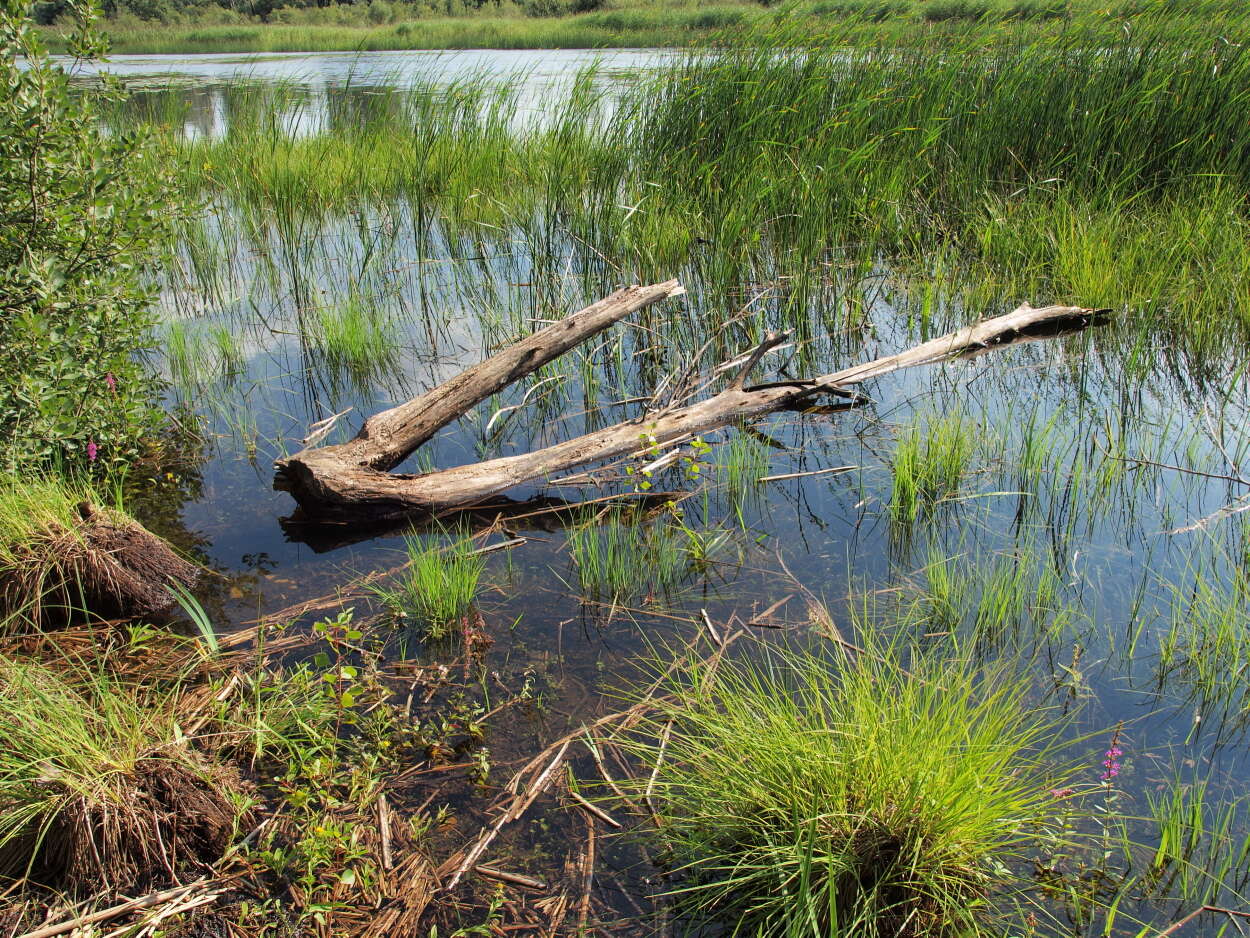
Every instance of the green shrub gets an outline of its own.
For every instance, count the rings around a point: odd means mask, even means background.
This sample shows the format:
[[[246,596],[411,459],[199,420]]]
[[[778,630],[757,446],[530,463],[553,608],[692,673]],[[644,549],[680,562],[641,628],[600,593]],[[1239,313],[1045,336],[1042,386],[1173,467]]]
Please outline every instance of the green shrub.
[[[660,683],[661,701],[641,734],[626,742],[643,765],[636,784],[646,787],[659,818],[657,835],[671,850],[675,868],[674,895],[696,919],[719,921],[731,935],[871,938],[968,934],[995,895],[1016,886],[1009,869],[1030,850],[1030,834],[1057,811],[1053,790],[1068,773],[1051,767],[1051,741],[1059,735],[1055,716],[1025,706],[1028,679],[1005,668],[989,676],[972,663],[922,658],[904,663],[901,653],[869,638],[867,654],[836,661],[814,652],[772,651],[765,662],[690,660]]]
[[[98,91],[70,94],[67,74],[50,60],[28,21],[26,2],[3,0],[0,16],[0,309],[0,466],[60,460],[85,466],[91,461],[123,461],[136,455],[140,439],[159,417],[155,406],[160,393],[142,359],[150,341],[154,290],[147,264],[167,235],[175,214],[171,178],[150,155],[146,138],[130,128],[111,132],[98,119],[99,104],[120,92],[107,80]],[[104,47],[93,32],[90,10],[72,6],[80,25],[70,51],[83,58],[97,58]]]

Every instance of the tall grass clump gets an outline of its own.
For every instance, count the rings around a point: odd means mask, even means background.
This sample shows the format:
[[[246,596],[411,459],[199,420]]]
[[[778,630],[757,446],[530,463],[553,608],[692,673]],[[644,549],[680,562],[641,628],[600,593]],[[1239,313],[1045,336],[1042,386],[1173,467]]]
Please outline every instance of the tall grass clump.
[[[70,560],[86,551],[85,540],[79,532],[81,520],[77,505],[91,496],[88,489],[54,476],[32,476],[0,475],[0,613],[23,613],[37,619],[44,603],[73,601],[75,586]]]
[[[1031,830],[1055,812],[1052,789],[1068,772],[1051,763],[1058,719],[1049,712],[1028,707],[1029,679],[1004,667],[990,674],[968,662],[916,656],[905,664],[901,650],[871,639],[868,654],[834,661],[817,652],[774,649],[761,660],[689,661],[661,682],[663,693],[643,734],[628,743],[643,765],[638,785],[645,784],[661,821],[657,833],[671,850],[677,877],[672,893],[696,919],[717,921],[733,935],[934,936],[973,933],[986,912],[1017,885],[1008,871],[1029,853]]]
[[[149,885],[221,856],[235,833],[236,812],[229,774],[187,745],[178,726],[176,693],[147,693],[102,672],[79,667],[56,670],[41,664],[0,658],[0,849],[0,871],[11,877],[29,876],[47,884],[82,892]]]
[[[972,454],[974,442],[973,429],[961,416],[952,415],[932,419],[923,425],[909,427],[897,441],[892,465],[893,481],[889,507],[891,517],[898,522],[912,522],[923,511],[929,511],[940,501],[957,494]]]
[[[666,593],[678,583],[687,570],[687,558],[680,529],[666,524],[644,522],[624,511],[613,511],[603,518],[569,531],[567,541],[582,594],[593,599],[614,604],[639,598],[648,593]]]
[[[399,619],[413,621],[423,629],[427,639],[438,640],[448,637],[471,613],[485,566],[485,557],[476,551],[476,543],[469,537],[454,538],[445,544],[412,536],[406,540],[408,564],[396,582],[377,588],[377,594]]]

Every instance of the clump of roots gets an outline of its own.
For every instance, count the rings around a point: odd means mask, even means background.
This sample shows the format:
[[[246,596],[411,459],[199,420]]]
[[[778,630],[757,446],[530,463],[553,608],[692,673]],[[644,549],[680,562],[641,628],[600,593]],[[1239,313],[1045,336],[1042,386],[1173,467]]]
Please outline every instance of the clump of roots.
[[[41,836],[32,831],[36,842],[31,875],[34,880],[76,893],[89,893],[104,889],[136,889],[176,880],[181,872],[202,868],[221,858],[231,842],[236,829],[236,811],[225,793],[233,781],[223,773],[211,773],[155,756],[137,763],[133,772],[103,781],[109,792],[66,792],[62,806]],[[10,861],[9,872],[19,872]]]
[[[174,603],[166,587],[171,581],[189,588],[199,576],[196,566],[174,552],[168,543],[119,511],[100,508],[83,499],[69,511],[34,519],[0,548],[0,614],[20,613],[41,624],[61,624],[84,611],[103,619],[164,618]]]
[[[240,817],[233,794],[240,786],[237,774],[195,750],[179,733],[177,692],[155,693],[120,681],[101,670],[82,668],[65,674],[38,663],[0,658],[0,876],[21,877],[78,894],[159,886],[220,859],[231,842]]]

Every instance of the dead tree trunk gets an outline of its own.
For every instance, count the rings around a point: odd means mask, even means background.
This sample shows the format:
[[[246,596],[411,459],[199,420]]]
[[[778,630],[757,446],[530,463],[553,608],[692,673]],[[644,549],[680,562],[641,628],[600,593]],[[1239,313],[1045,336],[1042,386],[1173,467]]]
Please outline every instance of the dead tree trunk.
[[[819,393],[845,393],[846,388],[901,369],[978,354],[1005,343],[1087,325],[1108,311],[1058,305],[1035,309],[1026,304],[1009,314],[977,323],[905,351],[810,380],[745,387],[745,377],[767,350],[784,339],[771,333],[722,392],[698,403],[665,409],[532,452],[419,475],[392,474],[387,471],[443,426],[498,389],[528,373],[632,310],[684,291],[676,281],[649,287],[628,289],[535,334],[424,395],[369,420],[356,439],[343,445],[305,450],[278,464],[278,486],[291,492],[308,517],[342,517],[377,520],[413,513],[465,508],[522,483],[549,478],[580,465],[637,453],[741,420],[800,405]]]
[[[295,465],[314,454],[319,465],[329,459],[349,466],[386,471],[394,468],[441,429],[493,394],[534,371],[631,314],[662,299],[683,295],[685,290],[676,279],[646,287],[634,286],[619,290],[599,302],[542,329],[418,397],[367,419],[356,437],[347,443],[302,451],[285,461]]]

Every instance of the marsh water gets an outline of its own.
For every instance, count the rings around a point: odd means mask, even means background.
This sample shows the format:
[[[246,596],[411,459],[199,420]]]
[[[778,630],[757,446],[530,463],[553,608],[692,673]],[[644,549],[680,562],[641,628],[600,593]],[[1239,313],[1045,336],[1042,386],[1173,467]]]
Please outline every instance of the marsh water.
[[[604,515],[598,504],[577,516],[606,539],[618,535],[637,564],[633,589],[607,594],[580,569],[563,522],[540,512],[504,523],[526,543],[490,555],[481,605],[492,640],[481,685],[486,699],[531,685],[544,703],[496,718],[487,737],[496,785],[529,750],[610,706],[635,657],[701,637],[703,609],[714,623],[745,622],[782,599],[764,641],[810,638],[809,598],[820,598],[846,636],[872,619],[919,628],[935,643],[952,635],[988,662],[1008,661],[1035,674],[1036,699],[1072,712],[1072,752],[1096,787],[1109,735],[1123,723],[1121,790],[1140,817],[1170,785],[1210,780],[1209,801],[1247,795],[1246,671],[1250,648],[1244,587],[1245,528],[1246,377],[1236,350],[1190,359],[1165,332],[1142,333],[1115,322],[1074,336],[1011,346],[962,362],[898,373],[870,384],[864,406],[786,413],[707,435],[712,448],[655,476],[651,490],[689,493],[673,508]],[[418,217],[408,204],[365,204],[336,218],[244,238],[231,229],[232,208],[215,212],[163,281],[161,307],[168,324],[160,353],[174,413],[204,418],[210,442],[146,506],[151,522],[220,573],[204,599],[223,632],[404,561],[404,532],[293,524],[294,501],[272,487],[274,459],[298,449],[312,424],[341,413],[330,440],[352,435],[364,417],[433,385],[535,327],[635,279],[553,224],[467,230]],[[1081,297],[988,295],[947,278],[937,290],[925,270],[843,269],[836,254],[802,290],[754,270],[730,290],[709,283],[712,246],[672,271],[691,291],[578,348],[447,428],[402,467],[409,472],[520,452],[643,413],[654,392],[713,339],[705,370],[752,348],[764,329],[799,324],[791,343],[763,360],[757,380],[808,377],[896,351],[1019,303],[1080,302]],[[277,80],[303,90],[290,126],[318,130],[348,101],[412,80],[487,70],[520,83],[526,108],[558,97],[593,55],[579,52],[117,57],[110,67],[136,85],[136,101],[170,95],[184,103],[187,134],[218,135],[231,125],[232,88]],[[959,485],[910,517],[891,506],[900,446],[958,436]],[[382,341],[365,360],[344,361],[327,342],[324,312],[363,307]],[[508,494],[519,500],[545,495],[573,501],[637,492],[638,478],[609,466],[590,484],[536,484]],[[625,918],[652,886],[624,846],[600,884]],[[603,82],[627,82],[662,52],[596,53]],[[1167,885],[1128,909],[1140,922],[1165,922],[1184,910]],[[533,826],[510,839],[512,869],[559,839]],[[1100,927],[1056,901],[1053,933],[1089,934]],[[439,654],[416,643],[394,651],[426,662]],[[759,483],[761,477],[835,469],[841,470]],[[361,598],[356,615],[381,612]]]

